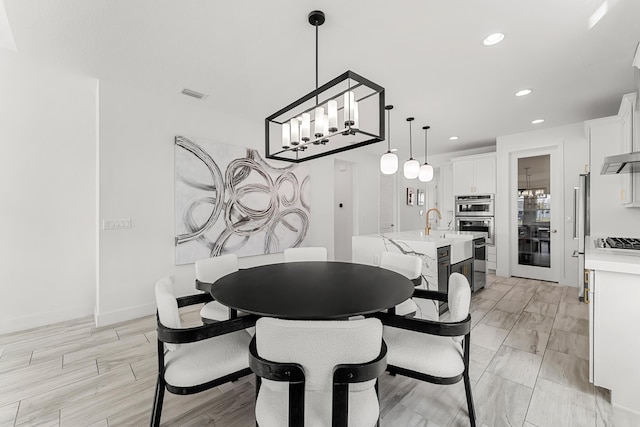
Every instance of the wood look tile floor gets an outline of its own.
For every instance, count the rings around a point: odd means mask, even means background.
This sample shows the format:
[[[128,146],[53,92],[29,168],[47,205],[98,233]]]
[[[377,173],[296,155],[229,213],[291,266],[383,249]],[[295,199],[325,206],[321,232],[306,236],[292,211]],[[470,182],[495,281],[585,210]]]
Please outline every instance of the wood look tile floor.
[[[473,294],[471,311],[473,320],[470,373],[479,426],[587,426],[591,427],[614,426],[640,426],[640,418],[614,409],[609,402],[609,391],[595,387],[588,382],[588,307],[577,300],[576,289],[535,280],[489,276],[487,288]],[[0,336],[0,426],[143,426],[149,423],[157,370],[155,316],[147,317],[100,329],[94,327],[91,317]],[[463,382],[448,386],[433,385],[404,377],[384,374],[380,381],[381,407],[381,426],[464,426],[468,423]],[[185,426],[208,425],[228,427],[254,426],[254,379],[250,376],[192,396],[176,396],[166,392],[161,423],[167,426]],[[181,312],[185,325],[199,324],[199,306]]]

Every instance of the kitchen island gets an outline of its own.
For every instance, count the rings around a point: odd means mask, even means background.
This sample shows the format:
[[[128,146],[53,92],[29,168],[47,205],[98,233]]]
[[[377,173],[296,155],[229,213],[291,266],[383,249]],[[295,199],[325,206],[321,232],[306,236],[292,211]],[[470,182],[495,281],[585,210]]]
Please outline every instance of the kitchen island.
[[[589,305],[589,379],[595,385],[611,390],[611,404],[620,408],[640,414],[640,371],[637,367],[637,360],[640,353],[640,336],[637,329],[640,324],[640,312],[637,307],[640,296],[640,251],[634,250],[604,249],[595,247],[593,238],[587,238],[585,246],[585,266],[589,275],[588,301]]]
[[[424,289],[446,291],[446,286],[451,266],[464,262],[473,264],[473,239],[485,237],[487,233],[477,232],[463,232],[432,230],[429,235],[425,235],[423,230],[410,231],[359,236],[352,236],[352,262],[373,265],[379,265],[381,252],[387,251],[418,256],[422,259],[422,274],[423,280],[420,287]],[[435,302],[426,301],[417,299],[416,302],[420,308],[419,317],[434,319],[438,319],[438,309]]]

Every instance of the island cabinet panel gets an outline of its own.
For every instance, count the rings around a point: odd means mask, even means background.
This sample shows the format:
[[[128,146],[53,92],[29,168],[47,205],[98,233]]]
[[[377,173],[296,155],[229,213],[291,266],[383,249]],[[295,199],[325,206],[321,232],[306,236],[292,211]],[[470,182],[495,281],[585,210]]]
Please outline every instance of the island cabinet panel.
[[[439,286],[437,247],[433,242],[425,241],[426,237],[420,236],[420,231],[410,232],[388,233],[379,235],[359,236],[352,236],[352,261],[357,263],[373,265],[379,265],[382,252],[386,251],[417,256],[422,259],[422,283],[419,287],[423,289],[438,290]],[[438,320],[438,313],[437,302],[418,299],[414,299],[418,307],[417,317]]]
[[[438,248],[437,252],[438,260],[438,291],[448,293],[448,284],[449,276],[451,272],[450,257],[450,246],[447,246]],[[439,302],[439,314],[443,314],[444,312],[448,310],[448,304],[445,302]]]
[[[466,277],[471,287],[473,283],[473,258],[470,258],[457,263],[451,266],[451,273],[459,273]]]
[[[420,288],[435,291],[447,292],[449,275],[452,271],[450,267],[452,262],[462,264],[461,271],[467,276],[472,284],[473,275],[473,239],[484,237],[485,233],[467,232],[444,232],[425,235],[423,230],[409,231],[352,237],[352,261],[356,263],[375,265],[380,265],[381,254],[386,251],[415,256],[419,257],[422,262],[422,282]],[[441,311],[438,301],[413,298],[418,307],[416,317],[437,320]]]

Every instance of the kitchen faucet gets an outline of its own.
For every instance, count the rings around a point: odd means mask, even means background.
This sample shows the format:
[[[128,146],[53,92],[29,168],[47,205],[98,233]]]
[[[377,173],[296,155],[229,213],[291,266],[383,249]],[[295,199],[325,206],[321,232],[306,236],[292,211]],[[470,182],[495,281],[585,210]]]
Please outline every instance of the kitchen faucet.
[[[425,217],[426,222],[425,231],[425,235],[429,235],[430,230],[429,215],[430,212],[435,211],[437,214],[439,219],[443,219],[442,218],[440,211],[436,208],[432,208],[428,210],[427,211]]]

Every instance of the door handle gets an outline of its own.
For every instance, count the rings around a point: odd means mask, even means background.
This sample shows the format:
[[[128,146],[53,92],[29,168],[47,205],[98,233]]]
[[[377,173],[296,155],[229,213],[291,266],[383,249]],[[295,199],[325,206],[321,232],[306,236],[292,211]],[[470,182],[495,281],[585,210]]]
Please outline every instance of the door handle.
[[[573,235],[573,239],[578,239],[578,223],[577,225],[579,212],[578,211],[578,199],[579,187],[574,187],[573,202]]]

